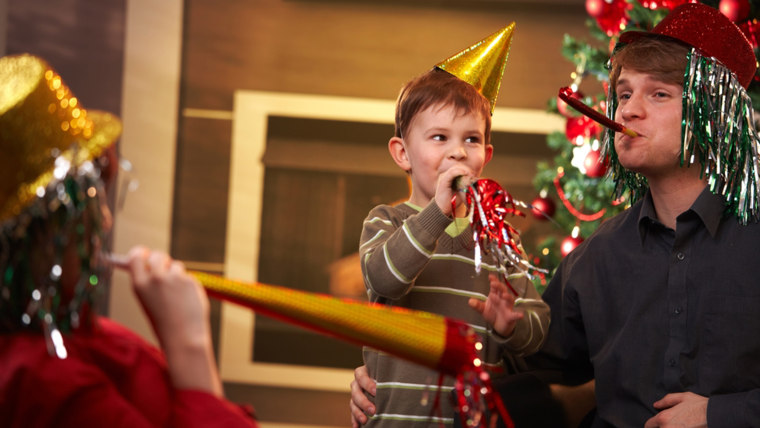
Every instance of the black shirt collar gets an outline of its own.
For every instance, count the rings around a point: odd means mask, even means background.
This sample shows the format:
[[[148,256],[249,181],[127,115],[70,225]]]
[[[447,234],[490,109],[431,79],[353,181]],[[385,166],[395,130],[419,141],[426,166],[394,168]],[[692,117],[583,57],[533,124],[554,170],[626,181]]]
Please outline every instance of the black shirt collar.
[[[692,212],[698,216],[711,236],[715,237],[722,217],[725,211],[725,204],[722,196],[713,194],[706,185],[703,190],[692,205],[690,209],[678,216],[679,219],[687,213]],[[643,243],[645,238],[647,229],[654,224],[664,227],[658,220],[650,191],[647,192],[642,202],[638,220],[641,242]]]

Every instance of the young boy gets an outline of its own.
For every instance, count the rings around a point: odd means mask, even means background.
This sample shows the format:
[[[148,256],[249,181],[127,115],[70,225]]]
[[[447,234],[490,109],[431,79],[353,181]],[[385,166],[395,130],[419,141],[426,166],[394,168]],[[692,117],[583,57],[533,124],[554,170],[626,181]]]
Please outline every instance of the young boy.
[[[476,180],[494,153],[490,138],[492,102],[472,85],[439,66],[407,83],[401,92],[397,102],[395,135],[389,140],[389,151],[396,164],[410,176],[412,190],[408,201],[395,206],[382,205],[372,209],[365,221],[360,246],[361,266],[370,301],[428,311],[463,320],[471,325],[484,338],[483,360],[495,368],[507,361],[514,369],[515,359],[534,352],[541,346],[549,321],[549,310],[527,277],[515,274],[509,276],[510,283],[520,295],[514,297],[498,279],[499,265],[486,257],[480,274],[475,272],[474,243],[461,193],[454,189],[454,181],[459,177],[460,186]],[[439,389],[439,373],[365,348],[364,360],[371,376],[377,383],[377,393],[374,398],[376,410],[369,421],[370,425],[403,426],[438,424],[452,425],[454,412],[450,397],[453,379],[446,378]]]

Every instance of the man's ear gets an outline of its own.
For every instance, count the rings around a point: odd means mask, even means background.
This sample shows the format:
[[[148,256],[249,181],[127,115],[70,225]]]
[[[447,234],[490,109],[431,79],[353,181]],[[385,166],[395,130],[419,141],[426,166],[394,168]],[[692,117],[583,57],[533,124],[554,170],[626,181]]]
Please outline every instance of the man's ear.
[[[412,168],[408,158],[408,154],[405,147],[404,140],[401,138],[393,136],[389,141],[388,147],[390,154],[394,161],[399,167],[408,172]]]

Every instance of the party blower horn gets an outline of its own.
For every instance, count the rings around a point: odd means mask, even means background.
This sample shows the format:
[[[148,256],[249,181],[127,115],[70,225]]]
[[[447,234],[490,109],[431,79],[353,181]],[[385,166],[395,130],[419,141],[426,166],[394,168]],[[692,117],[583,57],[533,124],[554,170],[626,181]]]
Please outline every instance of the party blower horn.
[[[579,100],[573,97],[574,91],[569,87],[564,87],[559,89],[558,96],[569,105],[579,112],[600,124],[617,132],[623,133],[634,138],[638,136],[636,132],[594,110]]]
[[[466,419],[480,421],[467,426],[485,428],[486,420],[480,417],[470,417],[475,413],[483,414],[485,404],[491,412],[492,417],[498,414],[508,428],[514,425],[498,393],[494,393],[488,373],[483,369],[477,352],[482,345],[479,338],[470,326],[463,322],[433,313],[358,301],[284,287],[254,282],[245,282],[192,270],[188,272],[199,280],[210,296],[249,308],[261,314],[362,346],[369,346],[386,353],[420,364],[456,378],[457,404],[460,412]],[[125,256],[110,254],[107,258],[114,267],[126,268],[128,263]]]
[[[369,346],[386,353],[432,368],[456,378],[457,407],[469,426],[486,428],[498,413],[508,428],[515,426],[498,393],[494,393],[489,374],[483,370],[478,354],[481,344],[473,329],[463,322],[432,313],[338,298],[333,296],[258,283],[247,283],[191,270],[211,296],[248,307],[262,314],[294,324],[359,345]],[[492,416],[490,421],[482,417],[486,405]]]
[[[466,323],[431,313],[356,301],[327,295],[260,283],[248,283],[195,271],[190,271],[201,283],[211,296],[250,308],[259,313],[291,323],[359,345],[366,345],[454,376],[479,364],[476,348],[479,338]]]

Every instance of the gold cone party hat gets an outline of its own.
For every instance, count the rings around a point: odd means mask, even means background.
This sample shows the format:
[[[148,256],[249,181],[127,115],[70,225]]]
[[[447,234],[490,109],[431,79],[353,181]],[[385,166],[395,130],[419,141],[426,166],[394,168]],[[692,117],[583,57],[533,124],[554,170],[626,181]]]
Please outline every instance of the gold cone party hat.
[[[439,68],[474,86],[491,104],[491,113],[493,113],[509,51],[511,44],[513,31],[516,23],[512,23],[475,44],[436,65]]]
[[[61,156],[76,166],[96,157],[117,140],[121,132],[121,122],[114,116],[108,113],[84,109],[60,77],[44,60],[29,54],[0,57],[0,154],[0,222],[18,215],[36,196],[38,188],[47,186],[53,179],[56,159]]]

